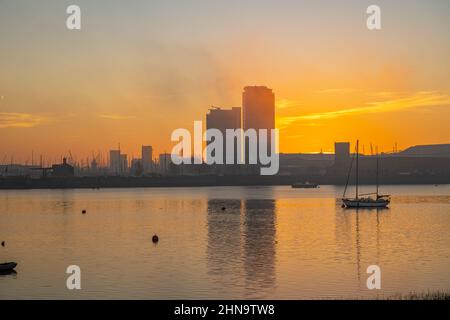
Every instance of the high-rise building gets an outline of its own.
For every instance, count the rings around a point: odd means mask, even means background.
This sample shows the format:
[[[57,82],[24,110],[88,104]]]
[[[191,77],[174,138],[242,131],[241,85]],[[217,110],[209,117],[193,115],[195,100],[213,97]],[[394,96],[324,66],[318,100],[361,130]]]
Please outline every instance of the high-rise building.
[[[125,174],[128,170],[128,158],[126,154],[120,154],[120,159],[121,163],[120,174]]]
[[[350,159],[350,143],[346,142],[336,142],[335,145],[335,164],[339,166],[347,165]]]
[[[159,165],[160,173],[162,174],[166,174],[170,173],[171,166],[172,162],[171,158],[171,154],[167,153],[164,153],[159,155]]]
[[[120,150],[110,150],[110,172],[115,175],[120,175],[125,174],[128,170],[128,164],[127,155],[125,154],[121,154]]]
[[[143,173],[142,159],[132,159],[131,161],[130,170],[130,174],[133,176],[141,176]]]
[[[144,173],[148,173],[152,172],[153,164],[153,150],[152,146],[142,146],[142,150],[141,154],[142,160],[142,168]]]
[[[249,129],[254,129],[258,131],[258,145],[255,149],[259,152],[259,130],[263,129],[267,129],[267,154],[271,154],[271,130],[275,128],[275,96],[272,90],[264,86],[249,86],[244,88],[242,99],[243,111],[243,128],[245,132]],[[246,163],[249,163],[249,152],[248,139],[245,139],[245,159]],[[255,155],[257,159],[257,155]]]
[[[241,108],[237,107],[233,107],[232,109],[224,109],[213,107],[206,116],[206,129],[218,129],[222,133],[223,137],[223,164],[226,164],[226,130],[229,129],[233,129],[233,130],[241,128]],[[235,138],[234,143],[234,164],[237,164],[238,154],[238,147],[240,150],[241,146],[237,138]],[[209,163],[208,158],[207,161]]]
[[[109,156],[110,163],[109,167],[111,173],[117,175],[121,173],[121,161],[120,150],[110,150],[110,158]]]

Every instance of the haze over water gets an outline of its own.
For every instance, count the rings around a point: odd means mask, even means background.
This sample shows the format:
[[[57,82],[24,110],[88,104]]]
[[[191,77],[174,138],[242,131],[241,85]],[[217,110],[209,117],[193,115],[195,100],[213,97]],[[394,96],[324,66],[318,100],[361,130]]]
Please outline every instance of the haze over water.
[[[391,208],[387,210],[350,210],[341,208],[339,200],[342,194],[342,187],[324,186],[316,190],[303,190],[286,187],[240,187],[85,190],[48,190],[0,191],[0,240],[6,242],[6,247],[0,247],[0,261],[18,261],[17,274],[0,275],[0,299],[47,298],[78,299],[82,298],[193,299],[283,299],[367,297],[433,290],[450,290],[450,185],[438,186],[385,186],[381,192],[393,194]],[[73,264],[81,266],[82,291],[66,290],[66,267]],[[382,273],[382,291],[366,290],[367,267],[374,264],[380,265]],[[151,240],[154,233],[159,234],[160,242],[155,246]],[[86,215],[80,214],[83,209],[88,210]],[[372,187],[362,187],[371,192]]]

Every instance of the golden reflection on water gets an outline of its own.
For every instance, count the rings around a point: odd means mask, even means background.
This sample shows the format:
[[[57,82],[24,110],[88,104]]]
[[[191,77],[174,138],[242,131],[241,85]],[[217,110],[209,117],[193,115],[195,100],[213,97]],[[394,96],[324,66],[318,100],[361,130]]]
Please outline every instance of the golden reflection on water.
[[[388,191],[394,195],[391,208],[386,210],[345,210],[338,199],[342,188],[325,186],[318,190],[295,190],[285,187],[142,189],[103,190],[0,191],[0,240],[6,240],[6,246],[0,250],[0,260],[13,260],[19,263],[16,274],[0,275],[0,298],[136,298],[141,299],[164,298],[265,298],[286,299],[368,297],[402,292],[450,289],[448,273],[450,269],[450,187],[391,186]],[[65,268],[72,263],[82,268],[82,291],[75,292],[65,289]],[[367,266],[380,265],[382,272],[382,291],[366,290]],[[156,232],[161,241],[155,246],[150,239]]]

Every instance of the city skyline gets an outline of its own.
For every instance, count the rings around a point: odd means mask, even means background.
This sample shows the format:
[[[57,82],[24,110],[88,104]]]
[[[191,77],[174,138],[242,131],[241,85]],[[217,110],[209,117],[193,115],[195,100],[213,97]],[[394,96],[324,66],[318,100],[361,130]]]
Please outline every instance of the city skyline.
[[[202,120],[209,105],[242,107],[240,103],[242,88],[247,85],[266,85],[276,92],[276,127],[280,129],[280,152],[290,153],[332,152],[335,139],[354,142],[357,138],[377,146],[380,152],[391,152],[396,144],[399,150],[415,145],[449,143],[450,129],[446,122],[450,115],[450,90],[449,67],[450,41],[446,33],[450,10],[448,1],[435,1],[432,5],[418,1],[378,2],[383,10],[383,29],[375,32],[368,31],[365,24],[365,10],[368,3],[353,1],[343,4],[328,3],[314,4],[301,1],[286,1],[281,7],[269,1],[259,1],[198,4],[170,4],[160,1],[149,3],[137,0],[133,6],[113,2],[107,7],[81,0],[78,5],[85,11],[82,30],[73,33],[64,28],[65,4],[46,2],[24,6],[14,2],[2,4],[0,15],[1,58],[0,64],[0,159],[30,162],[32,150],[37,158],[41,153],[51,159],[58,159],[70,152],[84,159],[100,152],[105,153],[121,142],[123,152],[131,156],[139,154],[141,145],[152,144],[155,154],[170,152],[170,134],[174,129],[189,127],[193,120]],[[12,19],[16,14],[21,15],[22,19]]]
[[[147,0],[119,1],[66,0],[0,1],[0,300],[110,300],[143,301],[151,318],[230,318],[242,317],[285,318],[302,311],[303,301],[343,301],[450,300],[450,71],[450,0],[320,0]],[[16,317],[21,308],[11,308]]]

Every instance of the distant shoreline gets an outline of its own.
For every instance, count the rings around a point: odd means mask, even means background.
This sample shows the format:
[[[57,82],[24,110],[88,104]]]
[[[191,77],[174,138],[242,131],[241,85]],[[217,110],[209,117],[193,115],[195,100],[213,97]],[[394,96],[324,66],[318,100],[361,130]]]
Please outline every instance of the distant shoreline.
[[[156,177],[128,177],[112,176],[90,177],[71,177],[67,178],[57,177],[51,177],[35,179],[28,177],[4,177],[0,178],[0,190],[59,189],[100,189],[123,188],[162,188],[185,187],[246,186],[289,186],[295,183],[308,181],[322,185],[344,185],[346,180],[341,178],[322,176],[276,176],[242,175],[230,176],[178,176]],[[413,184],[420,185],[450,184],[449,178],[441,177],[425,177],[403,176],[405,177],[388,178],[383,178],[381,183],[385,185],[409,185]],[[372,185],[374,183],[372,179],[361,177],[360,184]]]

